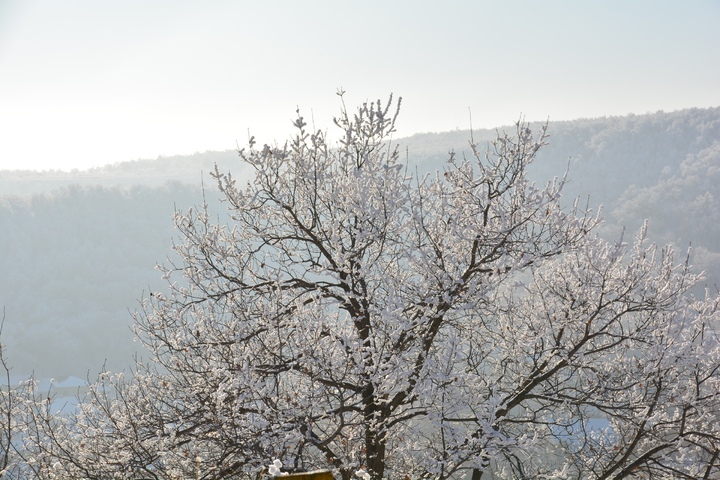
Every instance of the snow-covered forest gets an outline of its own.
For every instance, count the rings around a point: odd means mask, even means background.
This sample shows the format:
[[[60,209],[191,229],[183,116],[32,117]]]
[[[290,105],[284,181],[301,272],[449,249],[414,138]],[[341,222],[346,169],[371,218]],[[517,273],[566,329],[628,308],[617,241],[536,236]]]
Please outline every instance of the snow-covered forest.
[[[4,306],[6,319],[2,339],[15,376],[21,377],[34,371],[39,377],[92,376],[103,368],[121,370],[129,365],[139,344],[133,342],[130,313],[148,291],[165,288],[154,266],[171,256],[175,233],[171,217],[175,210],[184,211],[203,202],[202,181],[209,206],[221,215],[224,207],[217,203],[217,187],[208,174],[217,162],[220,171],[232,171],[238,179],[248,176],[234,150],[120,163],[85,171],[62,172],[0,171],[0,306]],[[570,180],[562,196],[567,207],[578,197],[593,208],[603,205],[603,236],[615,240],[624,226],[632,236],[647,217],[651,241],[675,244],[682,253],[692,244],[691,263],[707,273],[707,284],[714,290],[720,276],[720,107],[549,123],[549,144],[541,150],[529,173],[540,179],[562,175],[568,167]],[[420,134],[397,140],[408,163],[423,171],[441,170],[453,148],[458,156],[469,153],[469,130]],[[481,144],[496,138],[495,130],[474,130],[471,135]]]

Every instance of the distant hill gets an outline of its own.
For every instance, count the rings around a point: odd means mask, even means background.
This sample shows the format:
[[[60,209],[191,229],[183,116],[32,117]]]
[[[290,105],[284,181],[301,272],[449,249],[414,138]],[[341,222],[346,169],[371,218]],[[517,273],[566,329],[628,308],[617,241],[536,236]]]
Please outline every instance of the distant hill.
[[[163,156],[152,160],[148,159],[122,162],[106,166],[68,172],[57,170],[41,171],[19,170],[0,170],[0,196],[17,195],[30,195],[49,192],[72,185],[88,186],[117,187],[127,188],[138,185],[154,187],[161,187],[169,182],[174,181],[186,184],[200,184],[201,174],[205,173],[205,181],[211,180],[210,185],[214,183],[208,175],[217,163],[221,171],[237,171],[246,168],[241,163],[236,150],[210,151],[183,156]]]
[[[543,182],[568,171],[570,180],[564,191],[564,202],[569,207],[576,198],[596,209],[602,206],[606,223],[601,231],[606,238],[616,239],[624,226],[628,235],[635,235],[645,220],[649,221],[649,234],[651,239],[661,244],[673,244],[683,258],[688,246],[694,247],[690,262],[707,272],[708,285],[714,288],[720,281],[720,107],[617,117],[609,117],[548,123],[548,145],[540,150],[537,161],[530,170],[532,179]],[[410,161],[419,163],[421,172],[441,168],[452,148],[459,154],[471,155],[468,143],[470,132],[466,130],[441,133],[420,134],[397,141],[409,152]],[[501,131],[514,132],[514,125],[491,130],[477,130],[472,133],[476,144],[485,148]],[[537,131],[541,125],[533,122],[530,127]]]
[[[639,188],[655,186],[661,179],[680,174],[683,162],[690,156],[698,155],[701,151],[713,148],[720,140],[720,107],[707,109],[689,109],[667,113],[661,112],[650,114],[550,122],[548,128],[548,145],[542,148],[531,173],[538,180],[561,175],[569,168],[570,184],[566,187],[565,198],[590,197],[593,204],[603,204],[607,208],[617,208],[621,195],[632,185]],[[421,165],[421,170],[432,170],[441,166],[447,158],[449,149],[469,155],[470,130],[459,130],[451,132],[419,134],[396,141],[410,152],[410,161]],[[472,134],[476,144],[483,147],[496,138],[498,131],[512,134],[516,128],[512,125],[493,129],[474,130]],[[535,131],[539,130],[541,123],[534,122],[529,125]]]
[[[172,244],[175,234],[171,218],[175,209],[184,210],[203,202],[202,181],[205,186],[205,198],[218,216],[223,214],[224,206],[218,203],[214,182],[208,174],[217,162],[220,171],[230,170],[238,178],[248,178],[249,171],[240,163],[235,150],[126,162],[83,171],[59,172],[0,171],[0,307],[5,306],[6,323],[2,338],[16,375],[34,371],[41,376],[84,376],[98,371],[106,360],[108,369],[118,370],[128,365],[138,345],[132,342],[131,315],[144,291],[163,289],[163,282],[153,265],[172,256]],[[691,262],[708,271],[709,286],[720,282],[720,107],[549,123],[549,144],[542,149],[530,175],[540,183],[569,170],[570,181],[563,196],[568,207],[578,197],[593,208],[603,205],[606,224],[600,232],[610,238],[617,238],[624,225],[632,236],[646,218],[650,220],[649,235],[660,243],[675,243],[682,254],[690,243],[695,247]],[[443,168],[451,148],[459,155],[470,155],[470,131],[420,134],[396,140],[410,164],[422,173]],[[471,134],[481,151],[496,137],[496,130],[475,130]],[[513,133],[514,126],[498,128]]]

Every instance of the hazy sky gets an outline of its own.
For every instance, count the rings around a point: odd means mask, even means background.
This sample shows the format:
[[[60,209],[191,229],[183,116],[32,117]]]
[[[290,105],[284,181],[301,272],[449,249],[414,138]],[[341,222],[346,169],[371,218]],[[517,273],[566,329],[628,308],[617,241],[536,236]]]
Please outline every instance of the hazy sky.
[[[262,143],[284,140],[291,131],[290,122],[298,105],[308,119],[313,115],[318,127],[329,127],[340,106],[336,92],[342,86],[349,105],[385,97],[391,92],[404,98],[397,136],[469,127],[468,108],[472,111],[473,126],[480,128],[511,124],[523,113],[528,120],[558,120],[720,105],[720,0],[630,0],[354,1],[196,1],[0,0],[0,169],[80,169],[133,159],[235,148],[235,142],[246,143],[248,129]]]

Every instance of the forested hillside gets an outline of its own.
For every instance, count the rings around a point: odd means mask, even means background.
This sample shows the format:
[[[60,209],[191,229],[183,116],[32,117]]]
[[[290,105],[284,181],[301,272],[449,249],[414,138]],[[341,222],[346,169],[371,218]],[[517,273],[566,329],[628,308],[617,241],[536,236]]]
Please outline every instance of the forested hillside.
[[[215,163],[245,179],[248,174],[232,150],[128,162],[85,171],[55,172],[0,171],[0,306],[4,306],[6,320],[2,339],[15,374],[27,374],[34,370],[39,376],[93,375],[107,358],[109,369],[119,370],[130,364],[136,345],[132,341],[130,314],[145,291],[162,289],[163,280],[153,266],[172,255],[173,226],[171,218],[175,209],[184,210],[203,201],[201,178],[210,204],[220,216],[224,208],[216,202],[214,181],[207,175]],[[616,239],[624,225],[631,236],[648,217],[650,237],[660,243],[675,243],[682,256],[692,241],[694,252],[691,262],[707,271],[710,286],[719,281],[720,261],[720,108],[549,123],[549,144],[540,153],[531,173],[541,183],[568,170],[570,181],[562,197],[568,208],[577,196],[594,209],[603,204],[606,223],[601,234]],[[469,155],[469,130],[419,135],[397,140],[413,169],[424,172],[442,169],[451,148],[458,155]],[[476,130],[471,133],[481,152],[496,135],[494,130]],[[511,132],[514,126],[499,129]]]
[[[606,225],[599,231],[608,238],[618,238],[624,226],[628,235],[634,235],[647,218],[650,238],[661,244],[674,244],[679,254],[684,254],[689,246],[693,247],[692,263],[707,272],[708,283],[713,289],[720,279],[720,147],[720,108],[706,109],[689,109],[676,112],[601,118],[549,123],[547,145],[538,153],[538,160],[530,169],[539,183],[568,171],[569,182],[564,189],[564,204],[570,206],[577,197],[594,209],[602,207]],[[424,171],[435,170],[447,157],[447,151],[452,148],[459,154],[470,155],[468,130],[444,133],[415,135],[401,141],[407,146],[411,163],[419,159]],[[483,146],[496,137],[495,130],[473,131],[475,142]],[[513,126],[499,128],[512,133]],[[541,124],[536,123],[531,125],[536,131]]]
[[[120,188],[68,186],[48,194],[36,194],[29,197],[6,197],[0,200],[0,248],[3,254],[0,260],[0,304],[5,306],[6,323],[3,338],[16,371],[25,374],[33,370],[40,376],[85,375],[88,371],[97,372],[107,358],[110,367],[119,369],[128,364],[134,351],[128,309],[134,309],[140,296],[150,288],[160,289],[163,284],[153,266],[171,255],[173,229],[171,217],[175,207],[184,209],[202,201],[200,188],[185,184],[171,183],[161,187],[136,186],[125,189]]]

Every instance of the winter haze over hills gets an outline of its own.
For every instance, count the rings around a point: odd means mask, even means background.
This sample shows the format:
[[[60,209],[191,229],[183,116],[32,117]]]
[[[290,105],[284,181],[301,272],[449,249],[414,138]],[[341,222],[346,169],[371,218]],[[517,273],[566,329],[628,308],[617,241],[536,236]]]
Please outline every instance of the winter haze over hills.
[[[133,340],[131,312],[136,309],[138,300],[152,291],[163,292],[164,284],[154,264],[173,259],[173,212],[186,210],[207,201],[217,216],[225,215],[210,173],[217,164],[219,171],[231,171],[240,182],[251,178],[233,150],[124,162],[72,172],[54,171],[1,170],[0,177],[0,303],[5,309],[5,324],[2,338],[15,375],[34,373],[41,377],[91,376],[103,369],[120,370],[129,366],[138,346]],[[542,149],[531,172],[535,181],[544,182],[569,171],[563,198],[567,209],[579,198],[581,207],[602,208],[606,223],[598,233],[610,239],[619,239],[624,226],[634,236],[647,217],[650,238],[658,243],[676,245],[678,260],[683,260],[691,244],[690,263],[707,272],[707,285],[714,290],[720,279],[720,108],[700,108],[650,114],[550,122],[548,145]],[[470,155],[468,129],[440,133],[419,134],[395,140],[406,155],[411,172],[441,172],[451,149],[458,155]],[[474,129],[472,136],[482,152],[497,133],[494,129]],[[513,125],[498,128],[512,133]]]
[[[272,2],[219,0],[205,3],[171,0],[104,2],[91,0],[0,0],[0,169],[86,169],[129,160],[234,148],[236,139],[242,145],[251,133],[261,142],[283,141],[292,129],[290,121],[297,107],[322,127],[340,108],[334,92],[342,87],[349,107],[394,93],[405,99],[397,136],[470,128],[469,109],[474,128],[495,128],[523,113],[528,119],[557,121],[720,105],[720,64],[716,48],[720,43],[720,3],[716,0],[671,1],[655,0],[580,2],[574,0],[378,1],[349,2],[276,0]]]

